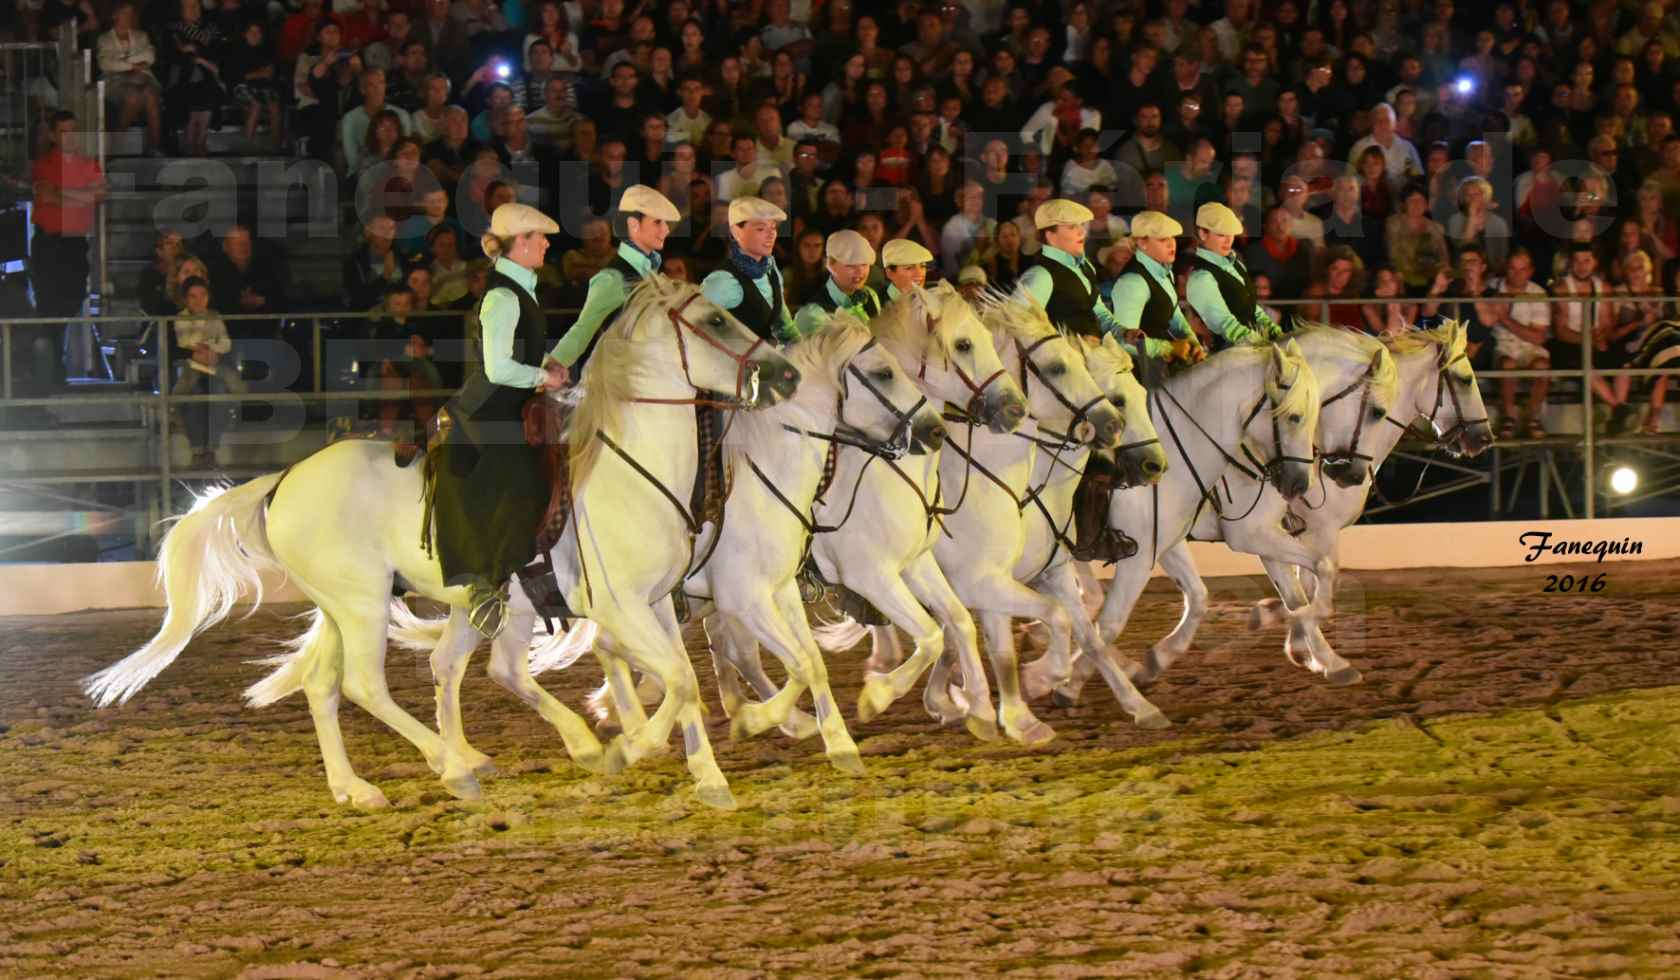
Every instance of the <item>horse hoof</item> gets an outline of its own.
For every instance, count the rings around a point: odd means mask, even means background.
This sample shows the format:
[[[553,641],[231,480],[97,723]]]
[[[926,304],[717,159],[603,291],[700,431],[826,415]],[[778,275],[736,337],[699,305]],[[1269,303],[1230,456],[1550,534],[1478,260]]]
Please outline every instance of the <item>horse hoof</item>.
[[[623,729],[615,717],[609,714],[596,720],[593,726],[594,731],[600,738],[610,738],[622,734]]]
[[[1031,701],[1037,701],[1042,699],[1053,691],[1053,685],[1049,678],[1044,675],[1043,671],[1034,670],[1031,664],[1021,670],[1020,674],[1022,695],[1025,699]]]
[[[1001,735],[995,722],[988,717],[970,714],[964,716],[965,727],[971,736],[982,742],[997,742],[1001,740]]]
[[[1326,674],[1326,680],[1333,686],[1342,687],[1359,683],[1363,678],[1363,673],[1353,666],[1348,665]]]
[[[603,765],[609,774],[615,774],[623,771],[638,762],[641,756],[634,754],[628,744],[627,736],[620,735],[611,740],[606,747],[603,754]]]
[[[877,675],[868,678],[859,694],[857,710],[857,716],[860,723],[868,723],[885,711],[893,703],[894,695],[890,685],[883,676]]]
[[[457,799],[465,801],[476,801],[481,800],[483,796],[481,788],[477,781],[469,772],[460,776],[442,779],[442,783],[447,792]]]
[[[1285,610],[1281,599],[1274,597],[1258,601],[1251,609],[1249,619],[1249,626],[1251,630],[1258,630],[1282,624],[1287,618]]]
[[[867,776],[868,772],[861,760],[859,752],[855,747],[828,752],[828,758],[833,767],[848,775],[861,776]]]
[[[1046,744],[1055,738],[1056,734],[1050,726],[1039,720],[1033,719],[1030,723],[1019,729],[1012,730],[1006,725],[1004,731],[1011,739],[1027,747],[1034,747]]]
[[[783,734],[796,741],[801,741],[814,737],[820,733],[820,728],[815,718],[804,712],[796,709],[780,727]]]
[[[719,783],[717,784],[700,784],[695,787],[694,792],[695,798],[707,806],[724,811],[733,811],[737,809],[737,804],[727,784]]]
[[[470,770],[475,777],[482,778],[496,777],[498,771],[494,762],[490,757],[480,754],[477,761],[469,760]]]
[[[344,792],[334,792],[334,798],[340,804],[348,804],[359,810],[368,811],[387,809],[390,805],[382,791],[372,784],[359,779]]]
[[[1164,714],[1157,709],[1153,709],[1140,714],[1134,718],[1134,722],[1138,728],[1148,730],[1158,730],[1170,728],[1172,723]]]
[[[1051,695],[1052,703],[1058,708],[1066,710],[1074,708],[1078,703],[1078,699],[1077,695],[1072,695],[1058,689],[1053,691]]]

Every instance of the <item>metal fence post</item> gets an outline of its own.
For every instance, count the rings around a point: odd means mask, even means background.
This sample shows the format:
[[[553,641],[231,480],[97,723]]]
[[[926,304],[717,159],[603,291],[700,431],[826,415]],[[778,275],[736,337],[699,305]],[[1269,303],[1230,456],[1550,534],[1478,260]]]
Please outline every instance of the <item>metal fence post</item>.
[[[1599,311],[1598,303],[1594,302],[1589,305],[1592,315],[1590,319],[1583,310],[1581,337],[1581,367],[1583,419],[1584,516],[1587,520],[1596,517],[1596,453],[1592,382],[1595,376],[1593,361],[1594,339],[1593,335],[1596,330]],[[1595,285],[1593,299],[1598,297]]]
[[[0,322],[0,344],[3,344],[3,351],[0,351],[0,358],[3,358],[3,385],[0,385],[0,396],[7,400],[11,399],[13,395],[13,344],[12,340],[13,324],[9,321]]]
[[[172,511],[171,485],[172,475],[172,459],[170,405],[171,381],[169,374],[169,348],[171,340],[172,320],[162,318],[159,322],[158,357],[159,371],[158,376],[160,452],[160,512],[167,517]]]

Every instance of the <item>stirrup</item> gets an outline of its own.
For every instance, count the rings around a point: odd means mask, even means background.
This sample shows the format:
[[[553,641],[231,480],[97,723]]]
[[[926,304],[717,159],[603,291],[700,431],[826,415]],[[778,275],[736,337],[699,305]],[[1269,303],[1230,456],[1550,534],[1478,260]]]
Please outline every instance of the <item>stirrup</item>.
[[[508,598],[505,590],[475,587],[469,595],[469,609],[468,618],[469,624],[479,631],[485,638],[494,640],[505,627],[507,618]]]

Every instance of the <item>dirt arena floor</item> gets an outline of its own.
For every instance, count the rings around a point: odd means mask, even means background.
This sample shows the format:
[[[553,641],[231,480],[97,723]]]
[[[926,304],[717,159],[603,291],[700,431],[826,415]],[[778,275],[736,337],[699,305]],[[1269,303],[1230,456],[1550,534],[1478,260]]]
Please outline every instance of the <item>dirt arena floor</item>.
[[[1596,595],[1542,595],[1539,570],[1350,574],[1332,641],[1368,674],[1362,686],[1335,690],[1283,661],[1280,631],[1252,634],[1245,623],[1259,580],[1213,582],[1214,615],[1196,650],[1150,694],[1176,725],[1161,733],[1133,729],[1097,682],[1079,709],[1042,711],[1061,737],[1040,751],[974,743],[962,730],[940,730],[909,700],[868,726],[854,725],[870,777],[844,778],[826,766],[819,746],[771,735],[738,745],[715,723],[720,760],[743,808],[732,815],[700,808],[675,754],[610,780],[571,767],[554,732],[475,670],[464,691],[469,734],[501,767],[480,804],[450,800],[408,744],[352,707],[343,714],[352,759],[392,800],[391,810],[364,814],[332,804],[302,697],[259,712],[243,708],[237,694],[263,670],[246,664],[298,629],[275,610],[211,631],[126,708],[94,713],[74,682],[143,643],[158,625],[153,611],[0,622],[0,976],[309,977],[647,975],[1199,975],[1211,977],[1680,976],[1680,688],[1680,562],[1598,566],[1609,586]],[[425,660],[400,652],[388,669],[397,697],[424,720],[432,717]],[[1123,645],[1134,654],[1177,616],[1177,595],[1158,579]],[[544,682],[576,708],[597,674],[583,665]],[[830,658],[843,703],[856,697],[859,656]]]

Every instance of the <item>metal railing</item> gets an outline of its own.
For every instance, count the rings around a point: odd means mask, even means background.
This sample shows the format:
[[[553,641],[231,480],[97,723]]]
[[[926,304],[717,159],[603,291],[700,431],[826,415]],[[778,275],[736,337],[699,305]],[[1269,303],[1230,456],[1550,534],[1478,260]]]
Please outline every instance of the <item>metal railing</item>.
[[[345,364],[378,359],[400,359],[401,341],[376,341],[347,336],[363,321],[387,317],[381,312],[349,311],[293,314],[232,314],[219,317],[227,323],[256,322],[307,325],[308,355],[280,339],[241,342],[246,364],[267,365],[269,379],[246,393],[173,395],[173,372],[178,360],[170,330],[175,320],[127,316],[82,317],[70,320],[33,318],[0,321],[0,416],[8,409],[96,406],[137,410],[154,464],[115,472],[70,470],[51,474],[0,473],[0,484],[67,485],[94,482],[126,482],[143,489],[157,517],[169,516],[175,482],[247,475],[234,466],[232,473],[177,468],[172,457],[172,410],[191,405],[286,405],[298,421],[293,437],[310,431],[308,409],[352,409],[359,404],[422,398],[447,399],[454,389],[416,390],[345,389],[335,383]],[[156,368],[156,386],[104,394],[26,392],[19,398],[16,370],[20,364],[17,331],[24,328],[58,327],[79,322],[132,325],[154,323],[150,354],[143,363]],[[1596,516],[1596,461],[1601,446],[1626,441],[1597,437],[1593,428],[1591,382],[1594,377],[1680,375],[1680,366],[1654,369],[1602,369],[1594,367],[1590,333],[1582,340],[1582,366],[1578,369],[1483,371],[1478,378],[1548,378],[1580,381],[1584,425],[1577,441],[1585,461],[1585,517]],[[470,362],[470,347],[465,334],[438,341],[438,363]],[[1267,305],[1314,310],[1327,321],[1330,307],[1355,300],[1277,300]],[[412,319],[458,322],[467,314],[457,310],[414,313]],[[1604,297],[1534,297],[1523,302],[1569,303],[1614,301]],[[1471,297],[1440,297],[1441,311],[1451,317],[1454,305],[1475,302]],[[565,323],[579,312],[575,309],[548,310],[556,323]],[[1498,486],[1497,475],[1479,481]],[[307,359],[309,376],[303,384],[302,369]],[[1667,301],[1660,297],[1640,298],[1640,302]],[[267,441],[282,442],[270,431]],[[1365,298],[1364,303],[1384,302],[1378,298]],[[282,370],[295,363],[296,372]],[[1442,463],[1450,471],[1460,467]]]

